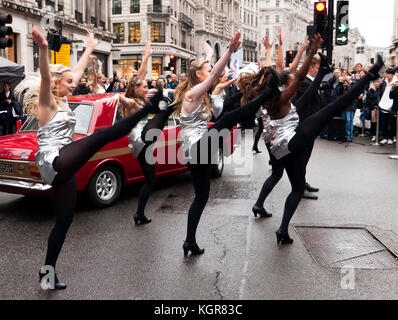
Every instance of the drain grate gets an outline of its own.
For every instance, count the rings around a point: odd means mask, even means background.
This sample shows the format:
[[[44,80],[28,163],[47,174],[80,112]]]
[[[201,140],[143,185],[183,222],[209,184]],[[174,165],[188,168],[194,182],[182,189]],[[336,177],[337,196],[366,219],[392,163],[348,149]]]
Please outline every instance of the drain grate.
[[[349,266],[360,269],[391,269],[398,268],[398,261],[394,255],[378,240],[365,228],[338,228],[310,227],[296,226],[295,228],[301,239],[314,260],[320,265],[325,267],[338,268]]]

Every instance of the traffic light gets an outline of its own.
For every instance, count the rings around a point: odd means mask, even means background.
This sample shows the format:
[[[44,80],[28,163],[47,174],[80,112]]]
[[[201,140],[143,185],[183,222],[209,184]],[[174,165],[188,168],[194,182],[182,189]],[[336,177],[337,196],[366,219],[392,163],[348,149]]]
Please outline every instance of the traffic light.
[[[176,58],[174,54],[170,54],[169,70],[172,72],[175,72],[176,68]]]
[[[326,5],[326,1],[318,1],[314,3],[314,22],[313,33],[316,34],[320,34],[324,40],[324,44],[328,43],[327,42],[328,34],[327,35],[328,28],[327,30],[328,22],[328,13]]]
[[[11,35],[13,34],[13,30],[10,26],[6,26],[6,24],[11,24],[13,20],[11,15],[3,14],[5,13],[0,13],[0,49],[3,49],[8,47],[12,47],[13,43],[12,39],[6,38],[7,35]]]
[[[342,46],[343,45],[347,45],[348,43],[349,19],[348,21],[349,15],[348,13],[349,9],[349,1],[338,1],[337,4],[336,26],[336,45]]]
[[[286,67],[289,67],[291,63],[293,63],[294,60],[297,54],[297,51],[291,50],[287,51],[286,52]]]

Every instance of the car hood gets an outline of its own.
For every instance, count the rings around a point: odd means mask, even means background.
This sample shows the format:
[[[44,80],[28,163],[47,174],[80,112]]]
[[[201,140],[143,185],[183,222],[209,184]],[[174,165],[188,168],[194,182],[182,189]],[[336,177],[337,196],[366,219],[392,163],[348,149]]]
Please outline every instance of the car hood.
[[[34,156],[38,149],[37,142],[37,132],[23,132],[10,135],[0,137],[0,159],[18,160],[22,160],[35,161],[35,156]]]

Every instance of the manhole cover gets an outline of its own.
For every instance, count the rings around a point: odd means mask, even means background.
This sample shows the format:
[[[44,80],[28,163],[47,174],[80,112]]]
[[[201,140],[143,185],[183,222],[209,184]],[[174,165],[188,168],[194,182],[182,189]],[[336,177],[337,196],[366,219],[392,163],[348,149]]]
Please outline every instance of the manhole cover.
[[[301,239],[314,260],[320,265],[325,267],[340,268],[349,266],[360,269],[389,269],[398,268],[398,261],[392,253],[365,228],[336,228],[314,227],[308,227],[296,226],[295,228]]]

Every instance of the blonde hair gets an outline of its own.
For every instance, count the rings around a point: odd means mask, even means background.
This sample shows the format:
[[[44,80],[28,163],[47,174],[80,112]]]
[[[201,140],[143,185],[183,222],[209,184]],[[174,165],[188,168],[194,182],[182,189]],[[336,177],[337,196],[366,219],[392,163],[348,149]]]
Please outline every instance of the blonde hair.
[[[189,63],[188,71],[187,80],[183,82],[176,88],[175,97],[175,102],[172,104],[177,106],[175,113],[178,117],[181,113],[183,101],[187,92],[200,83],[200,81],[196,73],[197,71],[201,70],[204,65],[210,61],[201,58],[200,59],[192,60]],[[207,92],[203,97],[204,101],[206,105],[206,113],[211,115],[211,107],[210,98]]]
[[[24,113],[24,115],[37,117],[37,112],[39,101],[39,94],[40,90],[41,78],[39,71],[26,78],[15,88],[14,92],[16,97],[18,101],[22,102]],[[59,64],[50,64],[51,84],[51,92],[52,92],[57,104],[63,109],[66,110],[69,108],[67,102],[64,97],[59,97],[56,95],[57,91],[57,86],[56,82],[61,81],[63,73],[67,72],[71,72],[71,69],[63,65]]]

